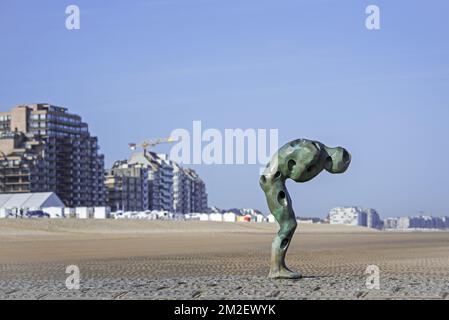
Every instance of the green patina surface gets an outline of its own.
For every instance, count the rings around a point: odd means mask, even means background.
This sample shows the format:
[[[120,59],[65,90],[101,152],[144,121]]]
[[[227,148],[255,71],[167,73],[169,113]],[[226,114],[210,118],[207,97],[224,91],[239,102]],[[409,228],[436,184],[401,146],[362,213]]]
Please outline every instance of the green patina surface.
[[[285,256],[291,240],[296,228],[297,224],[290,197],[285,185],[285,181],[289,178],[297,182],[306,182],[312,179],[324,170],[334,174],[345,172],[349,165],[351,160],[350,154],[343,147],[330,148],[319,142],[303,139],[298,139],[290,142],[281,147],[268,164],[260,179],[260,185],[266,196],[268,206],[271,212],[281,227],[272,244],[272,248],[271,263],[269,277],[274,278],[301,278],[300,274],[289,269],[285,263]]]

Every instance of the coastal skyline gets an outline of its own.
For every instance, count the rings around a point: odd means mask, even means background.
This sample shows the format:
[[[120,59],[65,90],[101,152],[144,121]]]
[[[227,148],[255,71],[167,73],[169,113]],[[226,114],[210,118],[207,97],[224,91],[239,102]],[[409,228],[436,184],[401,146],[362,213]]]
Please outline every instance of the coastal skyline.
[[[83,117],[99,140],[108,168],[115,161],[130,157],[128,143],[166,135],[178,128],[192,129],[192,121],[201,120],[205,128],[279,129],[279,145],[296,138],[318,139],[331,146],[342,144],[352,153],[353,161],[347,174],[336,177],[324,174],[305,186],[288,183],[297,216],[325,216],[333,206],[355,205],[376,208],[382,217],[412,215],[422,211],[440,216],[449,214],[448,190],[449,168],[443,164],[449,155],[449,125],[449,45],[446,40],[449,23],[445,17],[449,5],[443,1],[433,1],[431,6],[403,1],[374,1],[381,9],[381,30],[369,31],[364,27],[366,0],[356,5],[342,4],[337,1],[240,1],[161,1],[109,2],[107,8],[99,2],[75,1],[81,11],[81,29],[70,31],[65,28],[65,8],[69,3],[10,1],[0,3],[0,107],[4,112],[17,104],[43,102],[66,107]],[[259,165],[191,165],[206,181],[211,205],[225,208],[252,207],[268,212],[264,197],[259,187]],[[154,151],[168,154],[171,146],[159,146]]]

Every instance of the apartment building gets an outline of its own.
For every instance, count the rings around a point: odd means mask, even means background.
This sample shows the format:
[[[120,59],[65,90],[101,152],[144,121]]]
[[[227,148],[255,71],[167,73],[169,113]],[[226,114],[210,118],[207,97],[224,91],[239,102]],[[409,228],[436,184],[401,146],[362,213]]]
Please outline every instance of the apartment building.
[[[384,225],[385,229],[397,229],[398,227],[398,218],[390,217],[391,218],[386,218],[384,221]]]
[[[142,164],[148,168],[148,205],[149,209],[167,211],[178,213],[205,212],[207,209],[207,194],[205,184],[194,170],[181,167],[178,163],[170,160],[167,155],[150,152],[134,153],[129,160],[129,164]]]
[[[378,213],[375,209],[370,208],[366,208],[362,210],[366,213],[366,219],[367,223],[366,225],[368,228],[381,229],[384,227],[384,223],[382,219],[380,217]]]
[[[371,228],[379,229],[383,229],[383,222],[380,217],[376,210],[369,208],[356,207],[337,207],[330,210],[329,215],[330,224],[340,224],[358,226],[363,226]]]
[[[106,171],[105,178],[105,182],[107,198],[107,204],[111,209],[111,211],[116,211],[120,210],[125,211],[143,211],[149,209],[149,203],[148,198],[149,194],[148,189],[148,169],[146,166],[139,164],[129,164],[128,161],[116,161],[112,168]]]
[[[366,215],[361,208],[357,207],[337,207],[331,209],[329,213],[330,224],[340,224],[358,226],[366,226]]]
[[[396,218],[398,222],[397,221],[396,229],[449,229],[449,217],[436,217],[425,215],[417,215],[419,216],[403,217]]]
[[[187,212],[206,212],[208,207],[208,202],[206,188],[205,184],[194,169],[185,168],[184,170],[188,180],[188,184],[189,192],[192,195],[188,201],[190,201],[189,206],[191,210]]]
[[[168,211],[173,211],[173,167],[169,160],[165,157],[152,152],[146,152],[142,153],[133,153],[129,161],[130,164],[140,164],[146,166],[148,169],[148,189],[149,209],[153,210]]]
[[[0,193],[55,192],[66,206],[100,206],[105,204],[104,173],[104,156],[99,153],[99,147],[97,138],[90,135],[88,125],[82,121],[80,116],[69,113],[67,108],[59,107],[48,104],[29,104],[16,106],[7,112],[0,112]]]
[[[173,201],[174,212],[181,213],[206,212],[208,207],[207,202],[207,195],[205,183],[193,169],[183,168],[178,164],[174,164],[174,188]]]

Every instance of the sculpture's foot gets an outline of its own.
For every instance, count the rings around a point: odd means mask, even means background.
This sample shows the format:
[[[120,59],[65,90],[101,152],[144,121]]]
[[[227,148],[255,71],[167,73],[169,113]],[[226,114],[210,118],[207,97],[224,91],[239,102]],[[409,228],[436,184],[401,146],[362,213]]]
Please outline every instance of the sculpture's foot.
[[[280,268],[282,269],[274,270],[270,270],[268,277],[272,279],[298,279],[302,278],[302,275],[299,273],[292,271],[287,268]]]

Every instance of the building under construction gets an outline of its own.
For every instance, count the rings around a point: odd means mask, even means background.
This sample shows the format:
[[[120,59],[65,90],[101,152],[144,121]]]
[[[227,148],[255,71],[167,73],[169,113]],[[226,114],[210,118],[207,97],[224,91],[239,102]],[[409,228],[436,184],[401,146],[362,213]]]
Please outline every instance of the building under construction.
[[[82,206],[101,206],[105,204],[104,172],[104,156],[100,154],[97,138],[90,136],[87,124],[82,121],[80,116],[68,113],[68,109],[47,104],[18,105],[7,112],[0,112],[0,193],[55,192],[66,205],[71,207]]]
[[[121,210],[122,211],[144,211],[149,209],[148,170],[146,166],[139,164],[130,164],[125,160],[123,161],[117,161],[113,164],[112,168],[106,171],[105,178],[105,184],[107,192],[107,203],[113,212]]]
[[[207,209],[207,194],[205,184],[195,171],[191,169],[183,168],[175,162],[170,160],[167,155],[155,153],[144,149],[144,152],[133,153],[128,161],[117,161],[111,169],[106,171],[107,203],[113,211],[121,210],[126,211],[155,210],[182,213],[205,212]],[[144,196],[145,189],[148,196]]]

